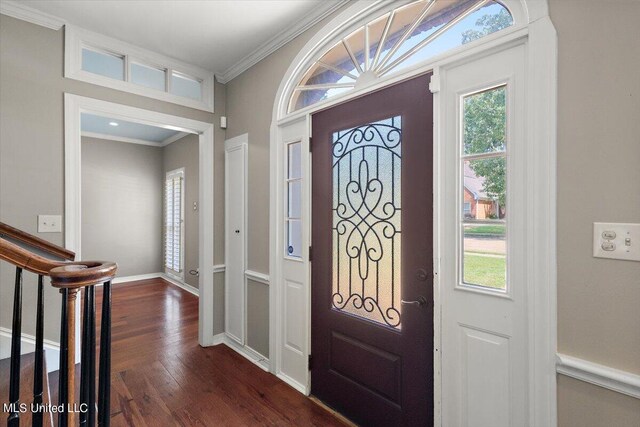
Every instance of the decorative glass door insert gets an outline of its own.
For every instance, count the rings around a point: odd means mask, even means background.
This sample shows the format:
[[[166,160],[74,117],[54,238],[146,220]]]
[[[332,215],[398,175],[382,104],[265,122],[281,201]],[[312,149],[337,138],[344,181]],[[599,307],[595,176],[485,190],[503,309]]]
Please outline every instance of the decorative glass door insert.
[[[334,132],[332,140],[333,192],[333,254],[332,305],[334,309],[399,329],[401,322],[401,171],[402,119],[400,115],[357,127]]]

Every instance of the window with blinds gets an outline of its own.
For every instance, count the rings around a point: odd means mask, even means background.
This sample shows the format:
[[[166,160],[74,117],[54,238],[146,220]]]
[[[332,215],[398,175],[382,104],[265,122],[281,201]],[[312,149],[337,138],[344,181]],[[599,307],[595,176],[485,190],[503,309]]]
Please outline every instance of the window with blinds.
[[[183,240],[183,215],[184,209],[183,205],[184,185],[184,169],[179,169],[167,173],[165,183],[165,235],[164,250],[165,268],[171,272],[182,276],[183,266],[182,254]]]

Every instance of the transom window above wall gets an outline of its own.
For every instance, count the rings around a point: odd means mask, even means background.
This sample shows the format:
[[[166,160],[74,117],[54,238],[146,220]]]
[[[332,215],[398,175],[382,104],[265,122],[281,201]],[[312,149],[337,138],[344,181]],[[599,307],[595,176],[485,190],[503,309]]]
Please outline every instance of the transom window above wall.
[[[357,29],[334,45],[311,66],[303,76],[293,93],[289,103],[288,111],[293,112],[332,97],[364,86],[379,78],[394,74],[449,50],[511,26],[514,22],[511,14],[506,7],[497,1],[487,0],[419,0],[395,9]]]
[[[105,36],[66,25],[65,30],[65,77],[83,81],[202,110],[213,112],[213,96],[214,76],[211,72]]]

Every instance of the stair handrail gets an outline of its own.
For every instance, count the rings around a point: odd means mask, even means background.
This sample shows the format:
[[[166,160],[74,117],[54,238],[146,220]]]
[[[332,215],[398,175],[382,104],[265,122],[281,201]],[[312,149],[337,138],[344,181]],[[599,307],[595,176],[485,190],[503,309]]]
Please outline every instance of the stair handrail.
[[[0,221],[0,237],[10,241],[12,240],[20,242],[42,251],[61,260],[74,261],[76,254],[70,250],[54,244],[38,237],[13,227]]]
[[[100,354],[98,404],[97,417],[99,426],[109,426],[111,362],[111,282],[117,272],[117,264],[107,261],[74,261],[76,253],[0,222],[0,259],[16,265],[12,332],[9,403],[13,405],[6,423],[10,427],[20,425],[18,406],[19,400],[19,388],[22,311],[22,270],[38,274],[38,294],[36,328],[36,357],[34,381],[34,403],[42,404],[43,346],[44,300],[43,277],[50,277],[52,286],[59,289],[62,295],[62,307],[58,404],[64,405],[68,409],[58,413],[58,427],[75,426],[77,421],[69,406],[77,403],[75,399],[75,327],[76,323],[75,304],[79,291],[84,290],[84,310],[82,330],[82,350],[80,392],[80,410],[85,403],[86,412],[80,412],[79,423],[83,426],[94,426],[96,417],[95,386],[95,351],[96,347],[95,298],[95,286],[103,284],[102,317],[100,336]],[[33,412],[33,426],[43,426],[42,412]],[[25,248],[21,244],[32,247],[34,251]],[[56,259],[47,258],[44,254]]]

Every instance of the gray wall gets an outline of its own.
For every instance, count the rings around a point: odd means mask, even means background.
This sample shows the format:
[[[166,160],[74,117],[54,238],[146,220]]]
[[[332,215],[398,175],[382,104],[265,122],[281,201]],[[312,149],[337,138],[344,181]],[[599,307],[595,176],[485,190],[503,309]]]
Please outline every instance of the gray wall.
[[[87,259],[108,260],[118,262],[118,276],[128,276],[161,272],[163,262],[162,237],[163,159],[163,148],[101,139],[83,137],[81,150],[82,214],[82,258]]]
[[[296,38],[239,76],[227,83],[227,107],[228,119],[227,138],[232,138],[248,132],[249,145],[248,192],[248,252],[247,269],[267,274],[269,270],[269,155],[270,131],[273,105],[278,87],[290,63],[304,45],[333,15]],[[268,340],[269,332],[268,317],[269,299],[266,285],[250,281],[247,290],[247,310],[250,314],[247,319],[247,344],[268,357]]]
[[[559,49],[558,118],[558,248],[558,347],[560,352],[640,375],[640,263],[592,258],[592,223],[597,221],[608,222],[640,222],[640,53],[638,46],[640,38],[640,2],[623,0],[602,2],[593,0],[583,1],[551,0],[550,4],[551,18],[558,32]],[[560,426],[640,426],[640,401],[572,379],[559,377],[558,388]]]
[[[640,78],[640,53],[638,49],[640,5],[637,1],[619,0],[609,2],[550,0],[551,16],[559,36],[558,219],[558,347],[564,353],[640,374],[640,317],[636,308],[640,306],[639,271],[636,263],[591,258],[591,222],[596,221],[640,222]],[[198,111],[62,78],[62,31],[57,32],[2,16],[0,20],[0,219],[35,234],[37,213],[62,213],[63,203],[63,152],[62,95],[64,91],[216,123],[226,104],[229,121],[228,138],[248,132],[251,152],[249,168],[249,269],[268,273],[268,233],[269,129],[275,94],[283,74],[300,49],[322,24],[315,26],[226,85],[216,85],[216,115]],[[558,381],[559,426],[636,426],[640,424],[640,401],[581,382],[562,377]],[[218,128],[215,151],[215,234],[223,237],[224,211],[224,160],[222,142],[226,136]],[[0,325],[9,326],[11,290],[0,285]],[[256,283],[249,286],[249,310],[268,308],[268,301]],[[258,349],[268,333],[252,318],[249,328],[250,345]],[[214,263],[223,263],[223,238],[216,238]],[[223,273],[215,276],[216,300],[223,301]],[[216,307],[215,324],[217,333],[223,330],[223,307]],[[11,269],[3,264],[0,268],[1,283],[11,282]],[[47,323],[47,338],[57,340],[57,322]],[[59,317],[58,303],[47,308],[47,316]],[[42,234],[55,243],[62,243],[62,235]],[[57,293],[48,287],[47,299],[58,302]],[[25,318],[25,331],[33,331],[33,319]],[[26,292],[25,305],[33,304],[35,298]],[[21,194],[34,194],[26,200]]]
[[[247,280],[247,334],[246,341],[247,345],[261,354],[268,357],[269,353],[269,286],[262,283],[251,280]]]
[[[184,280],[191,286],[198,288],[198,277],[189,273],[189,271],[198,269],[199,241],[199,210],[193,210],[193,202],[199,203],[199,135],[190,134],[162,148],[163,164],[163,175],[170,171],[181,168],[185,169],[185,178],[184,225],[185,229],[184,246]]]
[[[64,203],[63,180],[64,150],[63,94],[67,92],[202,121],[215,124],[215,224],[214,264],[222,264],[224,259],[224,148],[225,132],[218,127],[219,115],[225,115],[226,95],[224,85],[215,84],[215,114],[176,105],[64,78],[63,73],[63,30],[56,31],[1,15],[0,20],[0,217],[2,221],[57,244],[64,244],[62,233],[37,234],[37,214],[63,214]],[[45,338],[58,342],[60,308],[58,291],[46,286],[46,311]],[[217,274],[215,280],[215,293],[218,304],[214,309],[214,328],[217,333],[223,331],[223,274]],[[10,328],[12,290],[10,286],[0,286],[0,326]],[[25,277],[24,310],[35,306],[35,276],[26,273]],[[0,263],[0,281],[3,285],[12,282],[13,269],[5,263]],[[35,316],[26,315],[23,320],[23,332],[31,334],[35,333]]]
[[[640,51],[637,46],[640,30],[636,21],[640,15],[640,2],[623,0],[605,2],[587,1],[550,0],[551,16],[559,36],[558,200],[558,345],[561,352],[635,373],[640,373],[640,315],[640,268],[638,263],[595,259],[591,257],[592,221],[640,222],[640,80]],[[249,269],[268,272],[268,216],[264,208],[268,204],[269,160],[269,133],[275,94],[286,69],[307,40],[321,27],[320,23],[227,84],[228,138],[248,132],[251,149],[249,176]],[[640,401],[581,382],[560,377],[558,392],[560,426],[640,426]],[[268,302],[253,286],[249,288],[249,311],[266,306]],[[258,331],[257,321],[250,321],[249,330]]]

